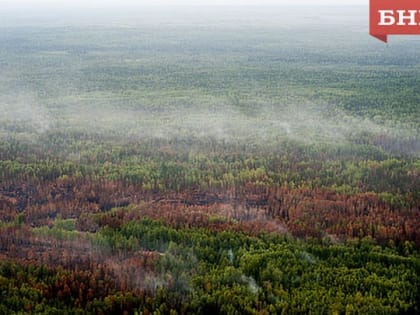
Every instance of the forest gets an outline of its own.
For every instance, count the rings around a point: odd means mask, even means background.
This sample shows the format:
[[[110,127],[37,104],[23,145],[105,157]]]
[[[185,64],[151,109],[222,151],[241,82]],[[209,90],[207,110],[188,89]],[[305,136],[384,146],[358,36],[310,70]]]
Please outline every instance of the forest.
[[[0,314],[401,314],[420,314],[420,39],[415,37],[390,38],[388,46],[368,36],[365,10],[359,7],[323,8],[323,19],[317,19],[316,8],[298,9],[291,7],[215,7],[142,8],[137,10],[89,11],[82,14],[43,11],[2,11],[0,19]]]

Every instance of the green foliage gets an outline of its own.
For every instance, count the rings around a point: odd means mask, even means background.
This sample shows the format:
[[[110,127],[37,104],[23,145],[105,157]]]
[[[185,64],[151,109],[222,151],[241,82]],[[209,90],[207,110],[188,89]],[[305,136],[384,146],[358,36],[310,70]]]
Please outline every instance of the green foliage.
[[[366,31],[346,23],[366,13],[352,8],[342,23],[314,23],[305,13],[302,19],[276,8],[232,12],[208,7],[205,15],[193,13],[187,18],[173,11],[163,24],[150,8],[110,24],[119,15],[105,18],[104,26],[75,25],[64,21],[65,28],[28,18],[26,26],[12,24],[6,12],[0,20],[0,255],[16,262],[0,261],[0,314],[410,314],[420,313],[420,279],[418,206],[420,202],[419,104],[420,100],[418,42],[405,39],[383,47],[366,40]],[[341,10],[324,8],[323,16],[342,16]],[[290,32],[283,27],[289,22],[301,25]],[[266,226],[277,233],[261,234]]]
[[[54,228],[61,229],[66,231],[70,231],[70,232],[75,230],[75,219],[62,219],[58,216],[55,220]]]
[[[164,280],[164,289],[187,296],[185,301],[191,313],[217,312],[223,314],[253,314],[262,309],[272,313],[289,313],[287,314],[350,312],[387,314],[412,313],[418,311],[420,261],[414,256],[402,257],[395,251],[378,247],[369,239],[354,245],[321,245],[290,241],[275,235],[268,236],[252,237],[241,234],[227,232],[217,233],[202,229],[173,229],[158,222],[146,219],[139,221],[132,221],[110,234],[109,229],[103,230],[99,235],[105,235],[109,244],[118,243],[127,250],[133,249],[123,241],[136,240],[140,247],[160,254],[156,269]]]
[[[418,313],[419,306],[420,259],[413,254],[403,257],[390,248],[381,248],[368,239],[352,245],[323,245],[291,240],[273,234],[254,237],[235,232],[214,232],[204,229],[173,229],[159,222],[145,219],[127,223],[119,229],[103,228],[96,237],[103,239],[101,246],[109,246],[113,252],[125,251],[125,256],[145,250],[156,255],[153,277],[156,286],[151,290],[137,287],[134,291],[111,289],[104,291],[105,283],[111,279],[101,273],[79,273],[28,265],[23,267],[6,261],[0,262],[0,310],[8,310],[9,314],[23,312],[51,313],[62,312],[73,314],[119,313],[126,311],[133,314],[148,311],[163,313],[213,314],[258,314],[262,312],[271,314],[346,313],[365,314],[369,313],[384,314]]]

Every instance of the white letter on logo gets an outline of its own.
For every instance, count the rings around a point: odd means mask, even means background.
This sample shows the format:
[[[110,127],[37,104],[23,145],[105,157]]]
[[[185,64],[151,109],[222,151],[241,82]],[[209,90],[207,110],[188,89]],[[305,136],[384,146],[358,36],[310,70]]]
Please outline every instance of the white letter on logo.
[[[395,24],[395,17],[393,16],[394,12],[393,10],[378,10],[378,11],[380,15],[380,22],[377,24],[380,26],[390,26]]]
[[[397,24],[398,25],[403,25],[401,26],[407,25],[404,21],[406,20],[410,20],[409,21],[408,25],[414,26],[416,26],[417,25],[416,20],[416,16],[417,10],[397,10],[398,14],[398,18],[399,20]],[[407,12],[410,13],[407,15],[403,15]]]

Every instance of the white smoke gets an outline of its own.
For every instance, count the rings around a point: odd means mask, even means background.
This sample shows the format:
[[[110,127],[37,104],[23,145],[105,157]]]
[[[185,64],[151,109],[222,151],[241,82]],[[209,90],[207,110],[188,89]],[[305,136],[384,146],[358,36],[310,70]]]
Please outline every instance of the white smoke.
[[[49,130],[51,126],[50,120],[51,121],[50,114],[46,107],[40,105],[35,97],[23,95],[19,95],[14,97],[9,96],[0,101],[0,109],[1,113],[0,120],[1,125],[0,129],[4,132],[14,132],[12,133],[26,132],[42,134]]]

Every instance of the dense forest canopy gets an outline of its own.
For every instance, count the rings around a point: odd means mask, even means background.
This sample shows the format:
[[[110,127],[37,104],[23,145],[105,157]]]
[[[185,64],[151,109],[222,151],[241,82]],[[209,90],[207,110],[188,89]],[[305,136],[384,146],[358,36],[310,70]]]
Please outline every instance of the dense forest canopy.
[[[0,17],[0,314],[126,314],[415,314],[420,312],[420,89],[420,40],[416,37],[391,38],[389,46],[367,36],[367,12],[361,7],[335,7],[299,8],[281,7],[148,7],[125,10],[58,11],[3,9]]]

